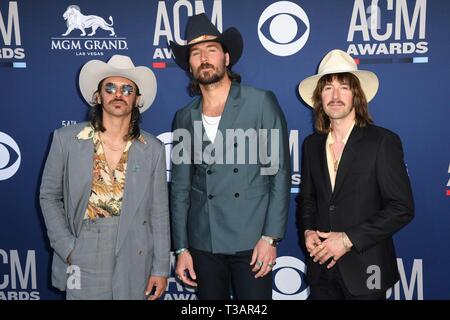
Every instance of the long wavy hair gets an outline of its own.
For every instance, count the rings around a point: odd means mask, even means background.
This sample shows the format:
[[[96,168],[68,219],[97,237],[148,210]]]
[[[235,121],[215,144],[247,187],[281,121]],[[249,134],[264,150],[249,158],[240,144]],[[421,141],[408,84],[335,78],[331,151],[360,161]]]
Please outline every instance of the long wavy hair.
[[[189,94],[192,96],[199,95],[201,95],[201,91],[198,80],[193,77],[192,72],[189,72],[190,81],[188,87]],[[235,81],[239,83],[241,83],[241,75],[232,71],[231,69],[232,65],[230,65],[226,67],[226,72],[231,81]],[[221,45],[224,53],[228,53],[227,49],[223,44],[219,42]],[[188,55],[188,65],[189,63],[189,56],[191,55]]]
[[[332,82],[334,78],[341,83],[348,83],[353,95],[353,107],[355,110],[355,117],[356,125],[360,127],[364,127],[369,124],[373,124],[373,120],[369,113],[367,100],[358,78],[351,73],[338,73],[334,74],[328,74],[320,78],[313,93],[313,97],[312,97],[314,108],[314,125],[316,130],[320,133],[326,133],[330,132],[330,120],[328,116],[325,112],[322,104],[321,93],[326,84]]]
[[[99,104],[97,98],[101,90],[104,79],[98,84],[97,91],[93,95],[91,103],[91,107],[89,111],[89,121],[96,131],[105,132],[106,130],[103,124],[103,108],[102,104]],[[127,133],[124,137],[125,141],[136,139],[140,136],[140,129],[141,115],[139,109],[143,105],[136,103],[133,107],[130,122],[129,129]],[[138,102],[138,98],[140,95],[139,89],[135,83],[135,87],[137,88],[136,97],[136,102]]]

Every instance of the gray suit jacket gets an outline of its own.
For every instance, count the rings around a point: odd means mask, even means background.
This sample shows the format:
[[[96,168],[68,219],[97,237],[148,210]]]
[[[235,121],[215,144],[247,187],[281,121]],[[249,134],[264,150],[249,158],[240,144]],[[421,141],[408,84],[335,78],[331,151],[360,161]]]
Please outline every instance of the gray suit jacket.
[[[136,139],[130,147],[124,193],[119,224],[116,250],[116,266],[113,283],[113,294],[115,299],[142,299],[149,275],[168,276],[170,267],[169,262],[170,239],[169,226],[168,199],[166,176],[165,149],[163,144],[153,136],[140,130],[146,141],[146,145]],[[44,169],[40,191],[40,202],[51,246],[54,250],[52,269],[52,284],[60,290],[65,290],[67,275],[67,257],[76,245],[76,239],[80,232],[92,185],[92,172],[94,149],[92,139],[82,140],[75,137],[88,123],[82,123],[55,130],[51,147]]]
[[[223,158],[225,163],[226,156],[234,152],[236,156],[238,148],[245,147],[246,164],[209,164],[205,161],[194,164],[194,153],[187,154],[193,164],[172,164],[171,209],[173,244],[175,249],[188,247],[215,253],[233,253],[253,249],[260,237],[264,235],[282,238],[285,232],[287,220],[290,192],[290,165],[288,136],[285,118],[275,96],[272,92],[260,90],[233,82],[218,129],[223,135]],[[261,175],[261,169],[267,166],[260,162],[249,164],[249,144],[243,141],[225,139],[227,129],[278,129],[279,163],[275,165],[276,174],[268,175]],[[174,137],[174,156],[182,144],[184,151],[194,148],[194,120],[201,126],[201,97],[195,99],[187,106],[176,113],[173,129],[186,129],[190,134],[191,140],[185,139],[179,142],[176,133]],[[210,141],[206,141],[201,148],[203,152]],[[214,142],[217,147],[217,136]],[[201,139],[198,134],[197,139]]]

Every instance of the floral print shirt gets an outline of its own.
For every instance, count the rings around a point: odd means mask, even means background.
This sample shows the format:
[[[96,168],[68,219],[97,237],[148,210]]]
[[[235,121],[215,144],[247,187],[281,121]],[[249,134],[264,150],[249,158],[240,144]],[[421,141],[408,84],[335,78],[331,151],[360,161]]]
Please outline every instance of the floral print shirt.
[[[95,130],[89,123],[76,137],[84,140],[92,139],[94,144],[94,153],[92,179],[92,186],[87,208],[85,214],[84,219],[95,220],[99,218],[104,218],[114,216],[119,216],[120,214],[124,191],[128,157],[128,151],[133,141],[127,141],[121,157],[115,169],[109,168],[105,155],[103,146],[99,136],[99,132]],[[137,139],[142,143],[146,143],[142,135]]]

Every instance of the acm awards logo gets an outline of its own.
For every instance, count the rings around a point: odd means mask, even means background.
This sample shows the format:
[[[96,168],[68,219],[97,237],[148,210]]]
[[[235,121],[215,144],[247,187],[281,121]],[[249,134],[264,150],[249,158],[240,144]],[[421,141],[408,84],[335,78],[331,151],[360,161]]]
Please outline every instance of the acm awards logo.
[[[308,39],[310,31],[310,25],[308,17],[304,10],[298,4],[287,1],[279,1],[272,4],[263,11],[259,19],[257,29],[259,40],[265,49],[274,55],[281,56],[290,56],[300,51],[304,46]],[[297,35],[302,34],[299,38]]]
[[[193,1],[179,0],[174,2],[166,1],[158,1],[158,5],[156,14],[154,31],[153,44],[154,50],[152,55],[153,63],[153,68],[163,68],[176,66],[173,60],[172,52],[168,47],[169,41],[174,41],[181,44],[185,44],[186,40],[182,38],[185,28],[185,23],[190,16],[202,13],[206,13],[211,19],[211,21],[222,33],[222,0],[207,1],[197,0]],[[205,4],[211,6],[210,11],[205,11]]]
[[[22,60],[25,59],[25,50],[22,44],[22,40],[21,36],[20,27],[19,13],[17,1],[12,1],[8,2],[2,2],[0,6],[0,32],[2,36],[0,46],[0,61]],[[17,63],[12,67],[26,67],[26,65],[23,61],[22,63]]]
[[[66,28],[60,37],[51,37],[51,50],[75,53],[76,56],[103,56],[105,50],[128,50],[127,38],[118,37],[114,25],[114,20],[112,16],[108,16],[108,22],[103,18],[97,15],[87,14],[77,5],[70,5],[65,9],[60,18],[64,20],[66,24]]]
[[[417,56],[411,59],[406,59],[400,62],[419,63],[427,63],[429,58],[422,56],[428,52],[428,44],[426,36],[427,0],[391,0],[381,1],[375,0],[369,1],[359,0],[355,0],[354,4],[347,38],[348,46],[347,52],[352,55],[361,56],[376,56],[397,55],[401,56],[406,55],[412,55]],[[370,61],[376,62],[376,58]]]
[[[23,251],[20,258],[18,250],[11,250],[7,251],[0,248],[0,300],[40,300],[40,294],[37,290],[36,255],[34,250],[28,250],[25,257]]]
[[[0,131],[0,180],[6,180],[12,177],[18,170],[20,166],[21,160],[21,153],[19,147],[12,137]]]

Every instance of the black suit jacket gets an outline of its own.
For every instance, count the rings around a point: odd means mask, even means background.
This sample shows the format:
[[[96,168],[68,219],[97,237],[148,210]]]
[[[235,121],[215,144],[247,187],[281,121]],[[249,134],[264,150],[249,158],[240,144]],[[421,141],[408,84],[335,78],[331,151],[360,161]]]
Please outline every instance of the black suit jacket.
[[[299,218],[303,227],[303,231],[307,229],[323,231],[346,232],[353,244],[352,250],[339,259],[337,265],[347,289],[354,295],[374,294],[377,290],[367,288],[367,281],[374,271],[379,269],[381,276],[379,290],[386,290],[398,281],[399,277],[392,235],[410,221],[414,215],[414,203],[410,184],[404,163],[402,145],[399,137],[394,133],[386,129],[372,125],[362,127],[354,126],[344,149],[337,174],[334,191],[332,192],[326,157],[325,147],[327,135],[315,133],[306,138],[303,145],[301,193],[299,199]],[[307,254],[307,279],[311,285],[318,280],[320,273],[327,266],[314,263]]]

